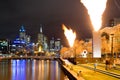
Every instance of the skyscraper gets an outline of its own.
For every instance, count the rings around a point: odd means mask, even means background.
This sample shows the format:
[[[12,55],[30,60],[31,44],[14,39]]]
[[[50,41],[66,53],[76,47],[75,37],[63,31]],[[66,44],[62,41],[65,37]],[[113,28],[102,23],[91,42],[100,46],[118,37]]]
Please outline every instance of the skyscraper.
[[[38,45],[39,43],[38,47],[42,47],[42,51],[47,51],[48,49],[47,37],[43,34],[42,25],[40,27],[40,32],[38,34]]]
[[[31,36],[27,35],[26,34],[26,30],[25,30],[23,25],[22,25],[19,30],[19,37],[16,38],[13,42],[12,47],[12,51],[15,52],[19,52],[17,53],[21,52],[25,52],[26,50],[26,52],[30,52],[30,49],[32,52],[32,49],[30,48],[31,44],[32,44],[30,40]],[[28,51],[28,50],[29,50],[29,51]]]
[[[22,25],[19,31],[19,36],[20,40],[24,40],[26,35],[26,32],[23,25]]]
[[[42,30],[42,25],[40,28],[40,32],[38,34],[38,43],[43,44],[44,40],[43,41],[44,37]]]

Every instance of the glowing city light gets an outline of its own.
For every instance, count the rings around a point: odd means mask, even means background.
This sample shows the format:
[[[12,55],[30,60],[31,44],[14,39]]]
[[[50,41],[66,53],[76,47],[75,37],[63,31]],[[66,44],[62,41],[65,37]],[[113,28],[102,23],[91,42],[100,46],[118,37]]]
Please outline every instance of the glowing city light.
[[[88,13],[90,17],[91,21],[95,31],[98,31],[100,29],[102,22],[102,15],[106,7],[106,4],[107,0],[81,0],[81,1],[87,9],[88,11]]]
[[[38,52],[41,52],[42,51],[42,47],[40,45],[39,48]]]
[[[70,45],[70,47],[73,47],[74,42],[76,37],[76,33],[71,30],[73,29],[67,29],[65,25],[62,25],[62,27],[64,31],[64,33]]]

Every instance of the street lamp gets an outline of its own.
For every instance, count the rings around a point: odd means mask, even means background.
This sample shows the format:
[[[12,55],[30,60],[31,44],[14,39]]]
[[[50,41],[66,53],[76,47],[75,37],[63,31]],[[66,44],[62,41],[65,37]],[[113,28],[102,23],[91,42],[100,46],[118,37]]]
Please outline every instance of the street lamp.
[[[113,47],[113,40],[114,34],[110,34],[111,36],[111,58],[114,58]]]

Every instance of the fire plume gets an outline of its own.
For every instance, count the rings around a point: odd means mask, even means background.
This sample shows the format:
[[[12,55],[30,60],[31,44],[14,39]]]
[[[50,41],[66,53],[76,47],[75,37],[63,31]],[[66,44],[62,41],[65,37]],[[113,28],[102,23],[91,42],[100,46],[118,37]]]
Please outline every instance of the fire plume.
[[[70,45],[70,47],[73,47],[75,39],[76,39],[76,33],[71,30],[73,29],[68,29],[63,23],[62,27],[64,31],[64,33]]]
[[[87,9],[88,11],[88,13],[90,17],[91,21],[95,31],[98,31],[100,29],[102,22],[102,15],[106,7],[106,4],[107,0],[81,0],[81,1]]]

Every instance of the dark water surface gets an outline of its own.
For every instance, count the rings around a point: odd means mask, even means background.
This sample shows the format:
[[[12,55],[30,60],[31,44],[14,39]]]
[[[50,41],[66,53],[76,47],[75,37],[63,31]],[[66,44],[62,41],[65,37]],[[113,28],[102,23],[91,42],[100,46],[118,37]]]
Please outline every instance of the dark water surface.
[[[57,61],[49,60],[10,60],[8,61],[0,61],[0,80],[64,80],[65,76],[64,72],[62,71],[60,66],[59,65]]]

